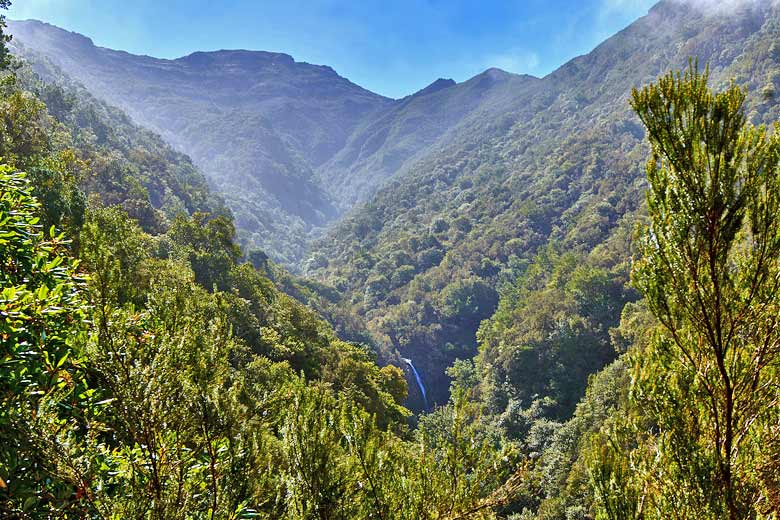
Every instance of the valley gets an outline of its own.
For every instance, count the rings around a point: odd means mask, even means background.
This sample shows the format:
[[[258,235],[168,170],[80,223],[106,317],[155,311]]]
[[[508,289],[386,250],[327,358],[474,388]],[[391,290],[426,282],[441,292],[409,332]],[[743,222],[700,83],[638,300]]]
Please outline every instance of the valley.
[[[777,88],[777,64],[767,51],[773,36],[770,11],[746,7],[741,17],[712,16],[696,7],[672,1],[659,3],[645,16],[586,55],[573,60],[546,77],[517,76],[494,68],[462,83],[439,79],[423,90],[399,100],[387,99],[356,86],[328,67],[301,63],[284,54],[248,51],[198,53],[176,60],[162,60],[96,47],[89,39],[40,22],[10,22],[16,45],[40,59],[46,59],[97,96],[126,111],[138,123],[158,132],[178,149],[190,155],[233,212],[239,243],[247,253],[257,248],[285,268],[338,289],[340,301],[370,335],[382,359],[403,366],[399,356],[412,358],[429,382],[432,402],[444,404],[450,393],[445,369],[457,359],[469,359],[477,353],[476,329],[497,310],[500,294],[541,251],[552,247],[584,257],[607,248],[598,262],[620,286],[628,283],[625,260],[631,223],[641,208],[645,157],[644,134],[627,103],[631,88],[647,83],[664,71],[684,68],[692,55],[707,65],[716,86],[736,76],[750,92],[752,123],[772,122],[778,115],[777,104],[760,96],[765,87]],[[607,347],[584,372],[595,371],[616,355]],[[620,300],[610,322],[596,325],[604,333],[616,323]],[[471,305],[448,305],[447,298],[470,299]]]
[[[8,372],[7,407],[14,415],[0,415],[0,436],[7,433],[29,458],[15,461],[0,447],[0,496],[11,481],[43,518],[49,506],[41,482],[53,475],[63,508],[100,517],[114,511],[141,518],[172,518],[180,508],[211,512],[211,518],[505,518],[513,520],[665,518],[678,509],[687,518],[774,519],[780,511],[777,391],[780,372],[776,310],[780,301],[780,198],[780,4],[772,0],[746,0],[715,6],[703,1],[661,0],[642,16],[589,51],[541,77],[490,68],[461,82],[441,77],[408,96],[393,100],[358,85],[327,65],[308,64],[284,53],[255,50],[198,51],[172,60],[100,47],[86,36],[37,20],[6,20],[12,61],[4,64],[0,135],[2,198],[15,253],[0,252],[9,288],[0,308],[11,324],[0,332],[15,341],[9,368],[42,358],[35,371]],[[3,310],[37,283],[31,297],[45,302],[22,313]],[[74,415],[57,410],[59,391],[73,402]],[[21,347],[40,344],[47,354],[28,356]],[[47,389],[62,366],[64,383]]]

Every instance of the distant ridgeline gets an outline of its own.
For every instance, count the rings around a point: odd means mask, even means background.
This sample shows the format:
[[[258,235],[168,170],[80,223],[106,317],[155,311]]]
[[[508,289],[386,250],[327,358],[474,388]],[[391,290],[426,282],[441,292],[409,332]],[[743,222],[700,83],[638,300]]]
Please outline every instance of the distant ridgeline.
[[[330,67],[301,63],[284,54],[246,51],[198,52],[176,60],[163,60],[95,47],[90,39],[37,21],[9,22],[15,45],[35,65],[44,57],[101,99],[126,111],[135,121],[158,132],[177,149],[189,154],[225,198],[234,214],[242,246],[265,250],[273,260],[299,271],[309,243],[343,212],[369,199],[378,186],[407,169],[422,156],[473,131],[505,110],[507,103],[519,103],[514,93],[518,85],[536,80],[492,69],[458,86],[450,80],[439,80],[417,93],[397,101],[371,93],[337,75]]]

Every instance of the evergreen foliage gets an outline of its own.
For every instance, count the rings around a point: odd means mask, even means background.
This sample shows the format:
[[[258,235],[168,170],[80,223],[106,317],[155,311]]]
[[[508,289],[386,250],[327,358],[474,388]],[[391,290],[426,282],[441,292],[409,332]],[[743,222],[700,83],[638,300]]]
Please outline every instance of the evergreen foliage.
[[[342,341],[318,315],[278,289],[266,274],[307,295],[311,290],[262,260],[259,267],[242,262],[231,218],[223,214],[181,213],[143,229],[144,219],[128,215],[127,201],[143,195],[134,176],[112,178],[112,198],[90,181],[92,161],[78,164],[80,175],[70,175],[67,166],[85,151],[67,137],[82,135],[72,119],[55,122],[44,103],[11,74],[0,102],[31,109],[5,111],[9,162],[0,169],[0,327],[2,342],[0,370],[0,515],[10,518],[345,518],[494,518],[496,510],[513,496],[519,476],[515,455],[485,433],[490,430],[479,405],[461,399],[439,412],[438,419],[416,432],[408,431],[404,374],[394,366],[379,367],[369,346]],[[110,140],[88,152],[94,157],[118,153]],[[47,174],[28,175],[17,172],[23,166],[33,169],[45,164]],[[69,243],[56,226],[63,226],[79,240]],[[45,209],[36,196],[52,202]]]
[[[777,513],[769,500],[777,491],[761,472],[762,460],[776,460],[779,342],[775,321],[777,317],[780,241],[778,215],[780,168],[780,141],[775,127],[773,134],[745,123],[745,91],[735,86],[714,94],[707,85],[708,76],[693,65],[683,74],[671,74],[632,94],[632,105],[647,128],[653,154],[646,170],[651,187],[648,193],[649,223],[644,227],[633,278],[659,323],[648,346],[634,354],[635,383],[631,400],[640,415],[628,416],[626,424],[634,424],[636,439],[630,443],[630,431],[616,435],[618,450],[603,447],[595,454],[594,473],[601,518],[770,518]],[[642,433],[642,424],[653,426],[648,433]]]
[[[777,118],[774,7],[749,6],[733,20],[718,21],[664,1],[647,19],[621,36],[635,51],[661,44],[676,48],[673,61],[692,50],[712,59],[713,73],[694,66],[630,91],[626,77],[588,81],[558,90],[554,100],[538,92],[495,130],[458,143],[457,152],[422,163],[430,170],[387,189],[340,225],[350,232],[312,254],[308,267],[320,280],[295,278],[259,250],[242,251],[234,222],[191,161],[83,90],[44,59],[33,69],[20,61],[0,79],[0,337],[0,516],[7,518],[186,518],[511,520],[776,519],[780,513],[780,337],[777,326],[780,280],[780,126],[753,126]],[[411,354],[432,387],[433,409],[414,418],[404,404],[414,403],[416,387],[408,388],[397,354]],[[585,60],[594,68],[616,49],[613,41]],[[578,139],[551,137],[564,121],[581,134]],[[537,119],[538,104],[557,107],[555,122]],[[650,150],[645,181],[635,174],[637,160]],[[650,32],[651,21],[668,21],[675,30]],[[445,82],[420,95],[435,96],[455,87]],[[634,78],[657,72],[645,63]],[[638,121],[619,103],[629,99]],[[0,19],[0,60],[6,50]],[[646,205],[637,197],[647,187]]]

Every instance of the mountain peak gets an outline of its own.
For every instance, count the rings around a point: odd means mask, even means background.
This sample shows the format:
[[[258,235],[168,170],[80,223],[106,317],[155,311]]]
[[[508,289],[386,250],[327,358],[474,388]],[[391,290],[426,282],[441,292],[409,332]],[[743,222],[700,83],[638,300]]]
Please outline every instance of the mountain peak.
[[[430,94],[450,87],[456,85],[456,83],[453,79],[449,78],[439,78],[422,89],[411,95],[414,96],[420,96]]]
[[[515,74],[496,67],[491,67],[470,79],[469,81],[475,81],[482,85],[488,85],[497,83],[501,83],[515,79],[534,80],[540,79],[532,75],[522,74]]]
[[[484,71],[480,76],[484,76],[496,80],[505,79],[513,76],[513,74],[496,67],[491,67]]]
[[[540,81],[540,79],[534,76],[525,74],[515,74],[495,67],[491,67],[479,74],[478,74],[465,82],[467,83],[479,85],[482,87],[487,87],[515,80],[528,81]]]

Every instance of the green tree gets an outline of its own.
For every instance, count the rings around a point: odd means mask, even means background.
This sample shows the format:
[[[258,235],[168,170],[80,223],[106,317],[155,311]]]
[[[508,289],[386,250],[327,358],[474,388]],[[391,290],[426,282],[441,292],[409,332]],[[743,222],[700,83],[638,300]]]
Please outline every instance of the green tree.
[[[83,353],[75,343],[87,314],[87,307],[82,292],[84,281],[78,271],[78,263],[68,256],[66,240],[52,228],[45,233],[38,225],[41,206],[33,196],[27,177],[3,165],[0,169],[0,498],[0,514],[11,516],[56,508],[79,507],[75,488],[57,478],[57,434],[64,435],[70,430],[70,420],[88,408],[91,393],[84,383]]]
[[[110,434],[109,440],[98,448],[93,456],[109,469],[96,476],[92,489],[98,511],[108,518],[109,513],[123,517],[161,519],[179,517],[234,518],[246,508],[246,503],[262,485],[263,477],[248,482],[246,475],[252,466],[263,464],[256,457],[262,453],[257,447],[264,428],[255,412],[262,399],[257,397],[255,407],[242,404],[243,375],[231,366],[231,359],[243,359],[241,346],[232,338],[229,325],[223,316],[217,315],[208,293],[194,284],[192,272],[183,265],[158,264],[145,309],[137,311],[130,305],[109,310],[109,319],[89,344],[90,363],[98,383],[108,399],[102,428]],[[254,423],[254,431],[246,430],[249,423]]]
[[[4,15],[0,15],[0,70],[6,70],[13,64],[13,57],[8,48],[7,44],[11,41],[12,37],[11,35],[6,33],[7,24],[6,23],[6,19]],[[7,10],[11,5],[11,0],[0,0],[0,9]]]
[[[755,461],[766,438],[758,438],[768,414],[778,403],[777,359],[780,343],[778,304],[780,300],[780,127],[772,133],[747,125],[744,110],[746,92],[734,86],[715,94],[707,87],[708,73],[700,74],[693,63],[684,74],[670,74],[632,94],[631,104],[645,126],[653,152],[646,171],[651,186],[647,196],[650,221],[644,229],[633,274],[635,285],[645,293],[649,307],[662,325],[640,363],[641,376],[636,395],[657,426],[661,464],[652,463],[653,480],[659,484],[652,496],[658,517],[674,513],[681,518],[755,518],[760,486],[755,477]]]
[[[452,320],[471,322],[477,324],[484,319],[488,318],[495,310],[498,303],[498,294],[489,284],[476,277],[463,280],[458,280],[446,286],[441,292],[437,308],[444,318]]]
[[[169,235],[181,249],[180,255],[186,257],[195,272],[196,281],[202,286],[209,290],[215,289],[226,290],[230,284],[228,277],[231,267],[235,265],[241,254],[239,247],[235,244],[235,231],[232,220],[224,216],[215,216],[204,213],[197,212],[191,218],[180,214],[172,224]]]

